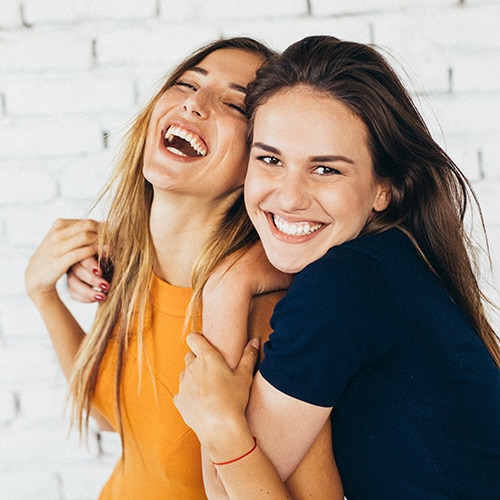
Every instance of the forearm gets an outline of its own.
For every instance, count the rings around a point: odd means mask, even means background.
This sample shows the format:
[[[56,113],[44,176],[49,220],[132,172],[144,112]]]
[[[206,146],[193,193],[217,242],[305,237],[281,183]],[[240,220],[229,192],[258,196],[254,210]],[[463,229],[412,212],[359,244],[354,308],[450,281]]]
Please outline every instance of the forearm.
[[[292,498],[291,494],[279,476],[271,462],[255,443],[254,439],[249,430],[244,418],[232,431],[227,430],[229,426],[224,426],[224,436],[210,441],[205,448],[205,459],[220,465],[205,464],[205,469],[208,465],[212,468],[210,472],[212,489],[215,479],[223,483],[223,488],[206,490],[210,500],[226,498],[233,500],[239,500],[269,498],[278,500]]]
[[[203,334],[220,353],[231,368],[235,367],[238,363],[247,340],[248,319],[251,298],[251,294],[236,286],[237,293],[226,287],[219,286],[205,293],[203,304]],[[222,500],[228,498],[225,488],[212,462],[206,449],[202,448],[203,475],[206,494],[210,500]],[[227,325],[231,325],[231,336],[227,335]],[[221,303],[225,306],[220,307]]]
[[[57,290],[52,291],[30,296],[37,307],[40,313],[48,331],[64,376],[68,379],[71,375],[73,369],[75,358],[81,344],[85,337],[85,333],[58,295]]]
[[[231,370],[220,353],[201,335],[192,334],[187,336],[187,342],[192,352],[186,355],[186,368],[180,377],[179,393],[174,398],[174,402],[186,422],[196,433],[204,449],[204,458],[208,457],[209,461],[204,460],[204,477],[207,483],[207,492],[210,498],[284,498],[334,500],[343,498],[342,487],[333,458],[329,422],[330,408],[320,408],[297,400],[274,389],[260,377],[253,380],[259,397],[255,399],[253,387],[251,405],[247,407],[249,389],[252,384],[254,366],[258,358],[258,343],[255,338],[246,346],[238,366]],[[248,410],[252,410],[253,415],[263,425],[256,425],[252,432],[248,422]],[[245,453],[253,448],[253,435],[257,436],[258,445],[250,454]],[[273,391],[269,397],[264,394],[265,389]],[[212,462],[229,462],[214,466]],[[288,489],[283,485],[283,478],[288,478],[286,482]],[[226,490],[220,487],[221,480]]]

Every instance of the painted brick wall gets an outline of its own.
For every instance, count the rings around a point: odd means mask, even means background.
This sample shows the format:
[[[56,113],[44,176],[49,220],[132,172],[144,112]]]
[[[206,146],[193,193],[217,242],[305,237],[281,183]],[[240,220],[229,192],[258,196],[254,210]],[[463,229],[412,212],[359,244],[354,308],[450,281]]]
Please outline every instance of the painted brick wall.
[[[0,497],[8,499],[95,499],[120,450],[115,436],[91,430],[88,447],[80,446],[75,432],[67,436],[68,420],[64,415],[65,384],[43,325],[24,292],[23,273],[29,257],[56,217],[84,217],[96,193],[106,178],[114,149],[129,119],[149,95],[152,87],[169,68],[198,46],[219,36],[244,35],[256,36],[279,50],[304,35],[324,33],[381,46],[397,63],[398,70],[412,88],[433,133],[472,180],[483,208],[497,274],[486,276],[499,289],[500,221],[500,2],[495,0],[292,0],[183,0],[0,0]],[[94,307],[69,304],[86,327],[91,323]],[[499,304],[499,294],[488,289]]]

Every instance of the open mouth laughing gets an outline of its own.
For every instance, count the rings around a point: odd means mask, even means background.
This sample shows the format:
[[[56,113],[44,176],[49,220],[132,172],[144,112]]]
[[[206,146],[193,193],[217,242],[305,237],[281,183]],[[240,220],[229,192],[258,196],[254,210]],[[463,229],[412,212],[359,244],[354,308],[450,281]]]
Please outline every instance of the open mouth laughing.
[[[194,133],[178,125],[170,125],[164,134],[163,134],[165,147],[170,152],[179,156],[192,158],[199,157],[204,157],[208,154],[208,149],[203,139]]]

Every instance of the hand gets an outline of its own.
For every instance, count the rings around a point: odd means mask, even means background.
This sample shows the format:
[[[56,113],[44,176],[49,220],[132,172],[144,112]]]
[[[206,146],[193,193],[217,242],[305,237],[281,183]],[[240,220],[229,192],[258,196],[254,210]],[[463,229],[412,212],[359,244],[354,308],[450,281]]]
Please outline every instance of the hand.
[[[174,396],[174,403],[187,423],[197,434],[202,444],[206,446],[212,441],[216,441],[220,438],[224,439],[225,430],[238,420],[246,424],[245,413],[253,377],[254,368],[259,356],[259,339],[252,339],[246,346],[240,361],[234,370],[229,367],[220,353],[200,334],[190,334],[187,338],[187,342],[192,351],[185,356],[185,369],[180,376],[179,393]]]
[[[72,265],[67,272],[67,283],[70,295],[75,300],[83,303],[102,302],[106,301],[106,295],[110,288],[110,283],[103,276],[103,271],[94,255]]]
[[[97,252],[97,235],[99,223],[93,220],[70,220],[60,219],[55,222],[42,242],[30,259],[25,272],[25,283],[28,294],[36,302],[41,298],[56,291],[57,281],[65,274],[69,267],[82,260],[90,257]]]

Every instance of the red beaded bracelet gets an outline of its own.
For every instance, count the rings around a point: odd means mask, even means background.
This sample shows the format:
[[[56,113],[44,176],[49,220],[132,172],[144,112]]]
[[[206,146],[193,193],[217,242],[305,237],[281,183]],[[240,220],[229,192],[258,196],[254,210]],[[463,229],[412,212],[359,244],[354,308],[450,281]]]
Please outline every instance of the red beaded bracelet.
[[[255,436],[252,436],[254,441],[254,444],[252,448],[248,451],[242,455],[234,459],[228,461],[220,462],[212,462],[214,466],[215,465],[218,466],[230,464],[240,460],[252,453],[256,448],[257,446],[257,440]]]

